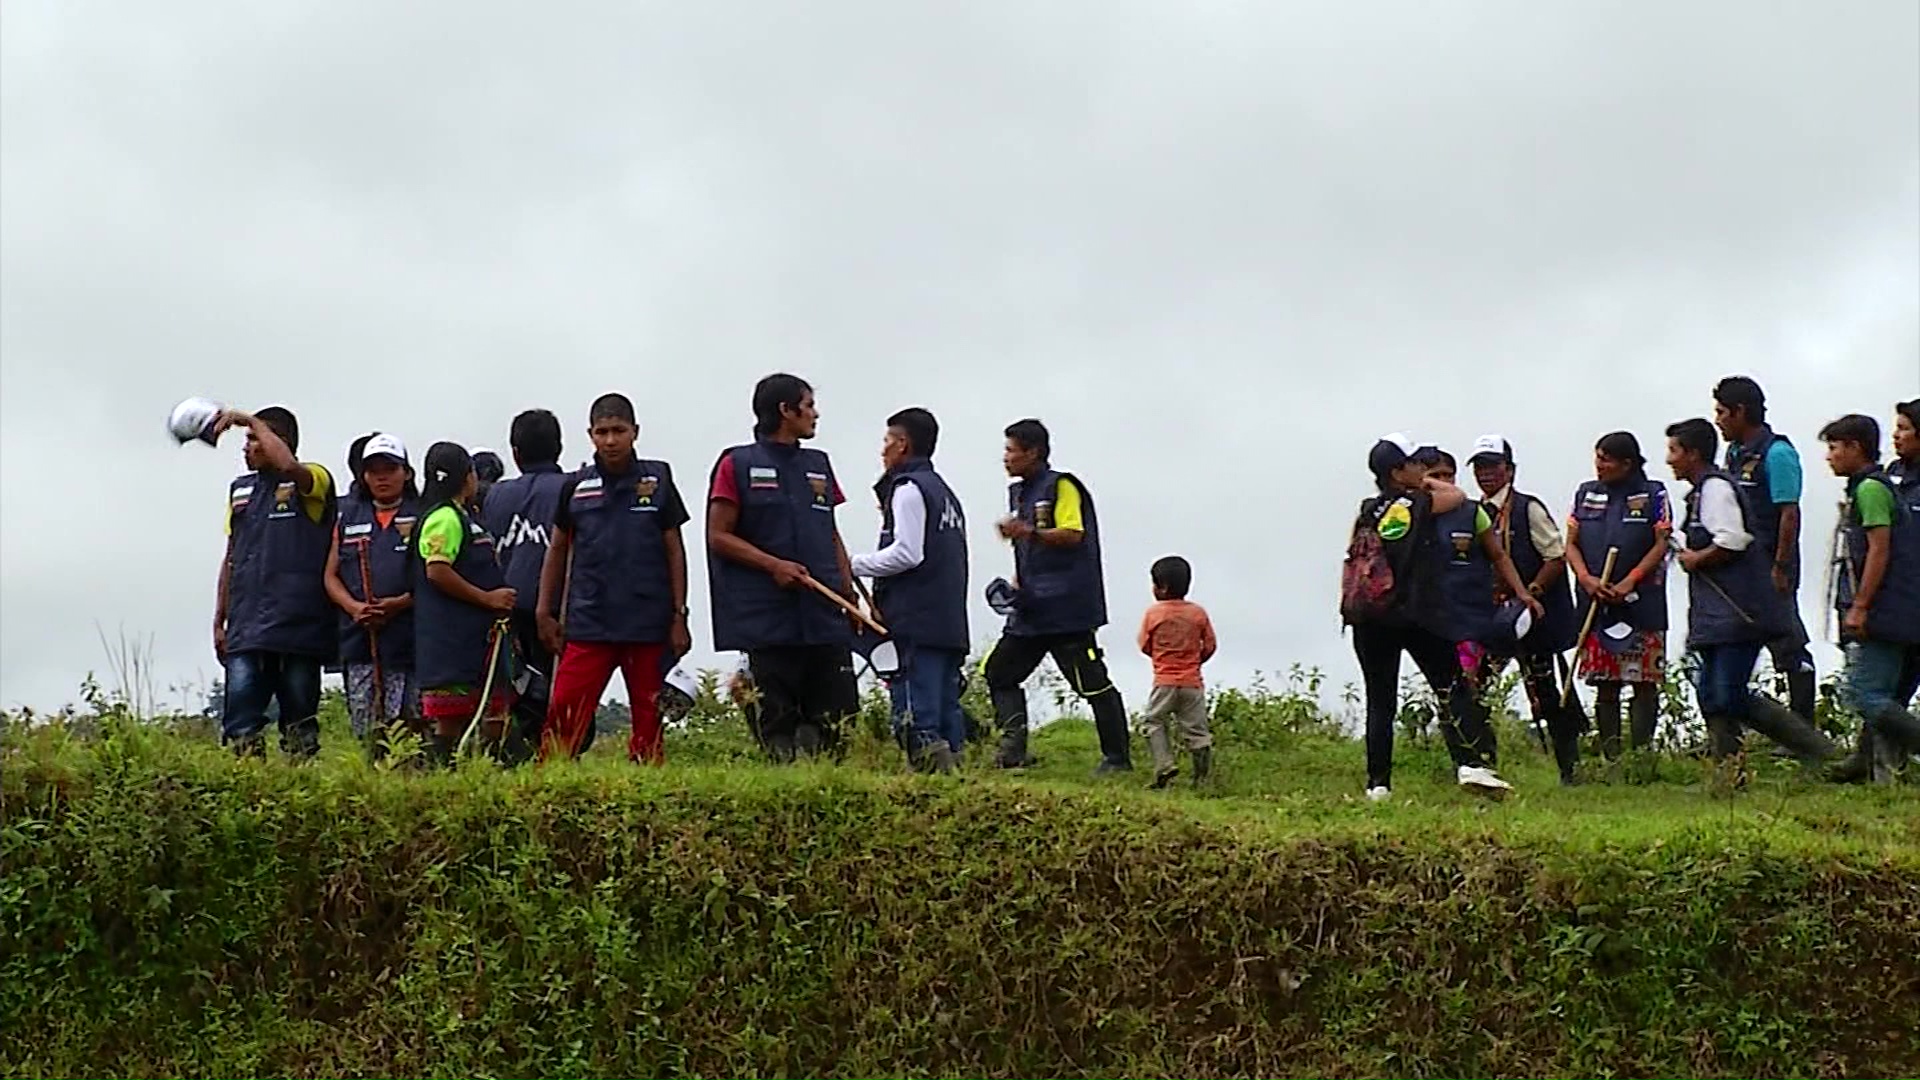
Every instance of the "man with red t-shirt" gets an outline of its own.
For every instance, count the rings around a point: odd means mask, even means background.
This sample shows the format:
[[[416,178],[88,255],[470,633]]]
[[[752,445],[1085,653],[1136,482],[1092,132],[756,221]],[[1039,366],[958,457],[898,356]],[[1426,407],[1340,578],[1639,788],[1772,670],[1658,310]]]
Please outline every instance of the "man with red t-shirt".
[[[852,601],[855,596],[849,559],[836,527],[834,510],[845,500],[826,453],[800,445],[814,437],[818,416],[811,387],[796,376],[776,373],[761,380],[754,392],[755,442],[725,450],[713,468],[708,507],[709,575],[716,651],[744,651],[758,692],[761,727],[767,749],[778,761],[837,747],[840,721],[858,710],[858,698],[851,653],[851,627],[844,613],[806,584],[809,577]]]

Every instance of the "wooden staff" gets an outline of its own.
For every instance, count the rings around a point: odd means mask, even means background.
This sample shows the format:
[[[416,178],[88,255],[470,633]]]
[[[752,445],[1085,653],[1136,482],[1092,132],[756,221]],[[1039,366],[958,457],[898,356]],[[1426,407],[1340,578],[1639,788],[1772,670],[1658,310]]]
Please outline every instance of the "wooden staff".
[[[370,625],[364,628],[368,634],[372,669],[374,712],[369,724],[369,737],[377,739],[379,731],[386,727],[384,672],[380,654],[378,629]],[[371,535],[362,542],[361,556],[359,560],[364,602],[370,604],[375,602],[371,566],[372,539]]]
[[[1575,656],[1576,672],[1579,657],[1590,634],[1601,602],[1596,598],[1592,599],[1580,633],[1576,640]],[[1609,548],[1604,561],[1600,582],[1603,587],[1609,584],[1619,553],[1618,546]],[[1573,681],[1570,676],[1564,685],[1561,697],[1561,707],[1565,708],[1569,703],[1573,689]]]
[[[889,635],[889,631],[880,623],[852,603],[823,583],[809,575],[801,579],[811,588],[834,603],[876,633],[884,637]]]

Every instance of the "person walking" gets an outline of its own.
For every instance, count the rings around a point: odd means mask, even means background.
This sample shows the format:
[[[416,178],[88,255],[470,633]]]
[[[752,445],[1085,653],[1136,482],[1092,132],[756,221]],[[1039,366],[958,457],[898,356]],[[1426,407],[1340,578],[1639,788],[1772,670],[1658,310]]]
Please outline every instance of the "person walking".
[[[1688,647],[1699,659],[1696,691],[1709,736],[1709,754],[1718,760],[1739,753],[1745,728],[1759,731],[1805,762],[1815,763],[1833,755],[1832,743],[1799,714],[1751,690],[1748,684],[1761,649],[1794,623],[1790,596],[1779,591],[1770,575],[1770,551],[1754,547],[1753,515],[1731,474],[1714,466],[1717,439],[1712,423],[1692,418],[1669,426],[1667,460],[1676,478],[1689,484],[1678,562],[1688,576]]]
[[[1148,570],[1154,603],[1144,613],[1137,640],[1139,649],[1151,662],[1153,683],[1142,720],[1154,766],[1153,789],[1163,789],[1177,779],[1179,771],[1171,737],[1176,733],[1191,759],[1193,785],[1198,787],[1211,776],[1213,738],[1210,728],[1202,667],[1217,651],[1217,636],[1206,609],[1188,599],[1193,571],[1188,560],[1176,555],[1157,559]]]
[[[1024,419],[1008,426],[1002,464],[1010,477],[1009,514],[998,524],[1000,535],[1012,544],[1016,578],[1001,605],[1009,608],[1003,632],[986,661],[985,675],[1001,735],[995,764],[1008,769],[1033,764],[1028,748],[1029,719],[1023,683],[1049,654],[1071,687],[1092,711],[1102,754],[1098,775],[1132,769],[1127,716],[1121,694],[1111,679],[1096,634],[1108,622],[1098,514],[1090,491],[1078,476],[1052,467],[1050,433],[1039,419]]]

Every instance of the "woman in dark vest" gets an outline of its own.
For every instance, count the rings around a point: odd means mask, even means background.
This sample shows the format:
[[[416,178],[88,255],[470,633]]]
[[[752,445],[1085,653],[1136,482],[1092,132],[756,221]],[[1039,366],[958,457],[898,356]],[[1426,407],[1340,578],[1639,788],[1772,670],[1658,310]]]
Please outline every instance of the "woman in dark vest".
[[[357,444],[351,457],[358,470],[340,507],[325,580],[326,593],[340,611],[340,649],[350,723],[356,737],[369,742],[376,756],[384,754],[385,740],[379,737],[389,725],[399,723],[423,738],[427,733],[420,722],[413,659],[414,642],[412,576],[406,552],[419,515],[418,493],[403,443],[392,435],[376,434]]]
[[[1402,652],[1410,656],[1447,712],[1460,739],[1448,739],[1462,786],[1496,792],[1510,788],[1478,754],[1478,736],[1485,719],[1456,657],[1457,625],[1445,599],[1442,577],[1445,567],[1437,519],[1467,505],[1466,495],[1456,487],[1428,479],[1426,465],[1416,458],[1417,447],[1403,435],[1383,437],[1370,451],[1368,465],[1378,491],[1362,502],[1352,528],[1352,551],[1360,550],[1364,532],[1375,536],[1390,572],[1391,590],[1368,615],[1348,614],[1356,656],[1362,670],[1366,718],[1367,799],[1380,802],[1390,797],[1393,743],[1399,707],[1399,671]]]
[[[468,452],[457,444],[441,441],[430,448],[423,463],[425,485],[421,500],[424,510],[411,544],[416,627],[415,662],[423,716],[434,724],[433,759],[445,763],[471,723],[481,723],[480,735],[488,752],[497,752],[513,700],[510,619],[516,593],[505,585],[491,536],[467,513],[478,483]]]
[[[1575,494],[1568,524],[1567,561],[1578,588],[1577,613],[1580,625],[1588,626],[1588,611],[1599,604],[1586,637],[1577,645],[1579,670],[1597,691],[1595,715],[1603,754],[1611,760],[1621,753],[1622,688],[1632,685],[1631,720],[1632,745],[1637,749],[1650,749],[1658,720],[1668,614],[1664,565],[1672,521],[1666,488],[1646,475],[1645,460],[1635,436],[1623,431],[1604,435],[1594,446],[1595,479],[1582,484]],[[1601,582],[1610,551],[1614,555],[1611,573]]]

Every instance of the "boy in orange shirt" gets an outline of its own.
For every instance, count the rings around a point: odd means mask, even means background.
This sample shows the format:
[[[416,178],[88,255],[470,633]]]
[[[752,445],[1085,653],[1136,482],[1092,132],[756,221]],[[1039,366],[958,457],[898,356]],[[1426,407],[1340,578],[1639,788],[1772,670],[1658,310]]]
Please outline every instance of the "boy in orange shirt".
[[[1200,785],[1210,773],[1212,743],[1201,665],[1214,655],[1218,643],[1206,609],[1186,599],[1192,576],[1190,564],[1180,556],[1167,556],[1156,561],[1149,571],[1156,603],[1145,612],[1138,639],[1139,648],[1152,661],[1154,684],[1142,719],[1154,762],[1153,789],[1166,788],[1179,774],[1168,731],[1169,719],[1177,728],[1193,758],[1193,784]]]

